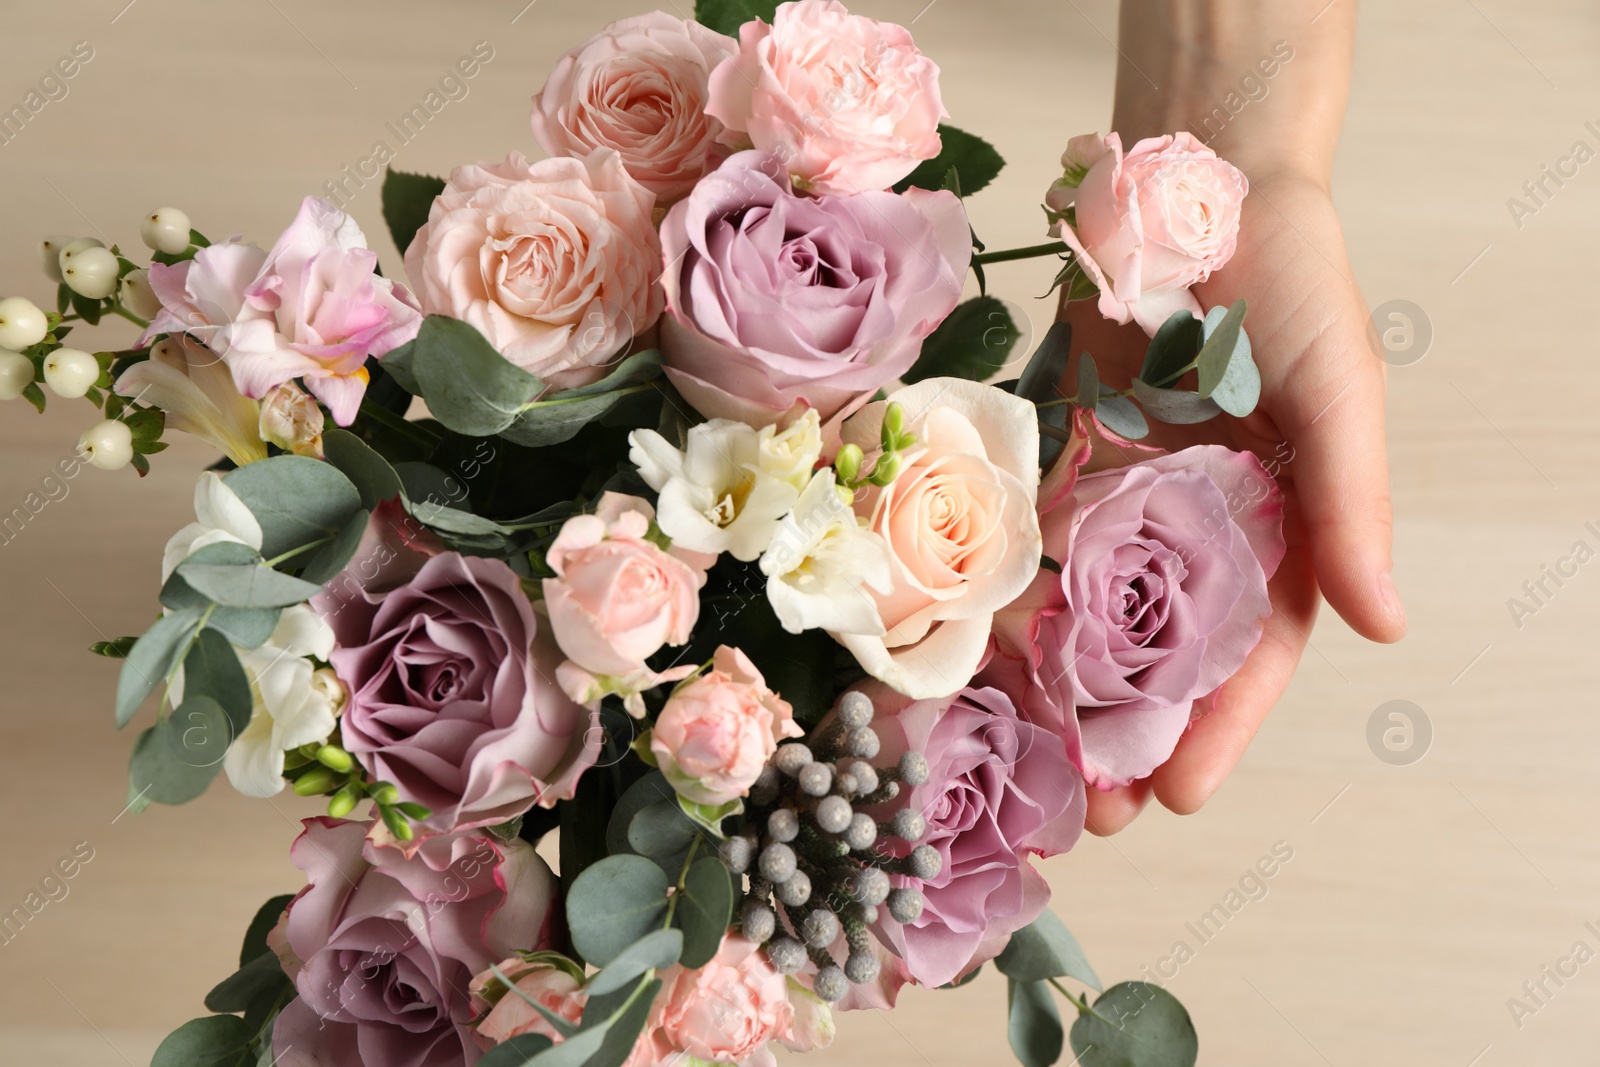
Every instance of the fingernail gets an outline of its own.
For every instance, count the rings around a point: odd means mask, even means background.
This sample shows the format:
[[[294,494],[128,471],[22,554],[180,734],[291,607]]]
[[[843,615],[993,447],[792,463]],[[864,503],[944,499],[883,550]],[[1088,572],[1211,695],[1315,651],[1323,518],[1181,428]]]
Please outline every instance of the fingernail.
[[[1385,572],[1379,576],[1379,589],[1380,595],[1391,617],[1404,629],[1407,621],[1404,605],[1391,573]]]

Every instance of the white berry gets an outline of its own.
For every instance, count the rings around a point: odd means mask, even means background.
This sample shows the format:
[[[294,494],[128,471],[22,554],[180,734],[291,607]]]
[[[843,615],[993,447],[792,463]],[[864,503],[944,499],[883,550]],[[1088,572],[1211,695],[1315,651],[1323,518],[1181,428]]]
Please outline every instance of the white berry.
[[[48,322],[44,312],[24,297],[10,297],[0,301],[0,348],[16,351],[20,351],[41,342],[48,331]]]
[[[63,279],[73,292],[92,300],[99,300],[110,296],[117,290],[119,264],[116,255],[107,249],[98,247],[81,249],[69,259],[63,254]]]
[[[161,308],[161,304],[149,283],[148,271],[142,267],[129,273],[122,278],[120,290],[120,301],[123,306],[134,314],[147,320],[153,318]]]
[[[103,248],[105,244],[97,239],[85,237],[86,238],[70,238],[64,245],[60,246],[58,257],[58,269],[64,272],[66,268],[79,253],[91,248]]]
[[[76,239],[70,235],[51,235],[40,242],[41,265],[47,277],[52,281],[59,283],[62,279],[59,257],[61,252]]]
[[[16,351],[0,350],[0,400],[8,400],[17,398],[27,386],[32,383],[34,376],[34,363]]]
[[[89,353],[70,348],[62,348],[48,354],[44,361],[44,376],[46,384],[58,395],[66,399],[82,398],[100,376],[99,362]]]
[[[141,225],[141,238],[148,247],[155,251],[178,256],[186,251],[190,244],[191,221],[185,213],[177,208],[163,207],[145,216]]]
[[[79,439],[78,452],[94,467],[105,470],[117,470],[127,465],[133,456],[132,433],[126,424],[118,420],[105,420],[88,429]]]

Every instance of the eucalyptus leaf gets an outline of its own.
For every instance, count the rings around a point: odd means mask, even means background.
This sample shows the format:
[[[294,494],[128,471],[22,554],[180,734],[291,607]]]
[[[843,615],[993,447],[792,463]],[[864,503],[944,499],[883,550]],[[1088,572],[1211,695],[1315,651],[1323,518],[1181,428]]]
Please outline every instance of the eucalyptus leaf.
[[[731,920],[736,896],[730,871],[720,857],[712,855],[694,861],[685,877],[683,893],[677,898],[673,918],[674,926],[682,930],[684,937],[681,962],[685,968],[694,969],[704,966],[716,955]]]
[[[1140,378],[1133,382],[1134,395],[1148,415],[1162,422],[1175,425],[1186,425],[1204,422],[1221,414],[1221,409],[1213,400],[1201,397],[1190,391],[1160,389],[1147,384]]]
[[[1008,982],[1008,1035],[1011,1047],[1023,1067],[1049,1067],[1060,1059],[1064,1043],[1064,1027],[1049,984],[1041,981],[1023,983],[1011,978]]]
[[[233,737],[232,725],[222,710],[210,697],[194,696],[188,698],[168,716],[139,735],[130,758],[129,781],[129,810],[140,812],[153,802],[174,805],[185,803],[201,795],[220,771],[224,754]]]
[[[703,804],[691,801],[680,795],[678,801],[679,810],[704,832],[719,840],[725,837],[722,827],[723,821],[744,811],[743,799],[736,798],[719,805]]]
[[[119,677],[115,711],[117,728],[125,726],[155,687],[166,679],[185,651],[189,640],[196,631],[203,611],[198,608],[187,608],[167,615],[157,621],[135,644],[124,661]]]
[[[240,608],[279,608],[304,602],[322,590],[320,586],[258,564],[216,564],[198,563],[191,560],[179,565],[177,571],[192,588],[221,606]]]
[[[582,1025],[587,1028],[592,1025],[604,1025],[605,1039],[583,1067],[623,1067],[634,1049],[662,985],[661,978],[652,978],[631,989],[625,988],[611,993],[593,996],[586,1005]],[[591,1024],[591,1015],[596,1021]]]
[[[439,178],[389,169],[386,174],[381,192],[382,213],[396,247],[403,255],[419,229],[426,223],[434,200],[445,188],[445,181]]]
[[[1076,402],[1078,406],[1092,409],[1098,404],[1100,395],[1100,384],[1098,370],[1092,356],[1087,352],[1083,352],[1079,358],[1078,371],[1078,390],[1076,396]]]
[[[221,1013],[246,1011],[258,996],[279,992],[287,992],[292,986],[275,954],[268,952],[257,956],[207,993],[204,1002],[208,1010]]]
[[[478,1067],[523,1067],[534,1062],[540,1054],[552,1048],[554,1044],[551,1038],[542,1034],[531,1033],[513,1037],[489,1050],[478,1061]]]
[[[956,170],[962,195],[972,195],[989,185],[1003,170],[1005,162],[994,146],[982,138],[947,124],[939,124],[938,129],[941,140],[941,149],[938,155],[919,164],[911,174],[894,186],[895,191],[904,192],[911,187],[936,190],[945,189],[948,173],[952,168]]]
[[[1064,923],[1053,911],[1045,910],[1036,921],[1012,934],[1006,947],[995,960],[996,968],[1010,978],[1024,982],[1037,982],[1052,978],[1070,977],[1096,990],[1103,987],[1074,937]]]
[[[685,814],[675,799],[659,801],[640,810],[630,822],[627,835],[629,846],[634,853],[657,860],[681,856],[699,835],[699,829]]]
[[[630,786],[617,801],[605,830],[606,851],[611,854],[623,854],[633,851],[630,841],[630,831],[633,818],[645,808],[662,801],[674,801],[675,792],[659,770],[652,770]]]
[[[1232,350],[1232,354],[1220,379],[1208,395],[1225,411],[1237,417],[1242,417],[1251,413],[1259,402],[1261,387],[1259,368],[1255,364],[1250,340],[1242,325],[1244,301],[1234,306],[1240,309],[1240,325]],[[1202,330],[1207,339],[1205,349],[1212,348],[1212,340],[1225,325],[1233,310],[1219,307],[1208,313]],[[1202,392],[1206,381],[1203,373],[1202,378]]]
[[[573,883],[567,897],[568,924],[574,947],[590,963],[603,967],[650,931],[659,926],[667,907],[668,879],[659,866],[645,857],[633,855],[613,855],[599,861],[584,870]]]
[[[383,502],[402,496],[403,486],[392,465],[358,437],[346,430],[335,429],[324,432],[322,440],[327,461],[344,473],[360,494],[362,506],[370,511]]]
[[[1235,357],[1246,311],[1246,302],[1241,299],[1227,309],[1215,308],[1205,316],[1201,329],[1203,341],[1196,360],[1198,373],[1198,394],[1209,398],[1225,375],[1229,365]]]
[[[1025,368],[1015,388],[1015,395],[1036,402],[1059,398],[1059,384],[1066,370],[1071,350],[1072,327],[1064,322],[1057,322],[1051,326]]]
[[[151,1067],[247,1067],[255,1061],[250,1049],[254,1034],[240,1017],[232,1015],[214,1015],[189,1021],[168,1036],[157,1049],[151,1061]]]
[[[933,377],[952,377],[985,382],[1005,366],[1021,334],[1010,311],[1004,303],[995,297],[980,296],[958,305],[923,342],[918,359],[902,379],[907,384]]]
[[[501,431],[501,436],[515,443],[530,447],[544,447],[568,441],[586,425],[604,416],[625,398],[642,391],[661,374],[661,357],[659,351],[647,350],[628,356],[601,380],[588,385],[548,395],[526,404],[515,420]]]
[[[1109,430],[1127,440],[1138,440],[1148,435],[1149,431],[1148,423],[1136,404],[1126,396],[1103,397],[1094,412],[1096,418]]]
[[[364,508],[351,514],[329,544],[323,546],[311,554],[300,575],[302,580],[315,584],[320,588],[337,576],[356,554],[367,531],[370,513]]]
[[[426,316],[416,337],[407,344],[409,367],[432,415],[448,429],[472,436],[490,436],[508,428],[541,389],[541,380],[504,358],[476,328],[464,321],[437,315]]]
[[[656,929],[623,951],[587,983],[584,990],[587,996],[596,997],[620,990],[652,970],[662,970],[680,961],[685,939],[680,929]]]
[[[204,596],[190,587],[179,574],[174,573],[163,587],[159,598],[164,607],[180,612],[193,609],[198,612],[211,611],[205,626],[222,634],[234,645],[243,649],[254,649],[265,643],[275,629],[281,615],[282,608],[243,609],[216,607]]]
[[[272,559],[315,543],[334,539],[352,516],[361,510],[361,496],[347,477],[331,464],[296,455],[282,455],[254,462],[230,472],[223,480],[253,512],[263,531],[262,556]]]
[[[413,504],[410,509],[413,516],[419,521],[440,532],[481,537],[503,537],[510,534],[511,530],[501,524],[466,511],[424,501]]]
[[[1193,1067],[1198,1058],[1198,1039],[1191,1020],[1181,1003],[1163,988],[1149,983],[1134,981],[1115,985],[1095,1001],[1092,1013],[1081,1013],[1070,1029],[1070,1039],[1080,1067]]]
[[[257,911],[248,928],[242,943],[239,962],[242,966],[261,954],[270,951],[267,941],[267,935],[279,922],[283,913],[293,899],[293,894],[283,894],[269,899]]]
[[[208,628],[199,632],[183,662],[184,697],[205,696],[216,702],[226,716],[235,737],[248,725],[252,714],[254,701],[248,677],[231,643],[219,632]]]
[[[1200,345],[1201,321],[1188,311],[1177,311],[1167,318],[1150,342],[1138,377],[1150,385],[1165,388],[1172,386],[1195,361]]]

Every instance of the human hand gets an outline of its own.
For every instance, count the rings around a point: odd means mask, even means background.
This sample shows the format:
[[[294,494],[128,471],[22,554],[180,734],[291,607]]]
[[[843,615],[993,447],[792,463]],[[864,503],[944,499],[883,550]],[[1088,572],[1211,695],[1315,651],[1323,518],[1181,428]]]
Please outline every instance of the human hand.
[[[1326,183],[1289,168],[1252,174],[1235,255],[1228,265],[1194,290],[1203,307],[1226,306],[1243,297],[1249,308],[1246,324],[1263,382],[1257,409],[1243,420],[1224,416],[1192,427],[1153,423],[1147,443],[1174,450],[1198,443],[1218,443],[1257,454],[1284,491],[1286,556],[1269,586],[1274,609],[1260,642],[1239,673],[1197,707],[1201,712],[1170,758],[1148,778],[1109,792],[1090,790],[1088,828],[1101,836],[1121,830],[1154,795],[1174,813],[1193,813],[1219,788],[1286,687],[1305,647],[1322,595],[1357,632],[1374,641],[1396,641],[1405,633],[1404,609],[1390,577],[1391,520],[1383,421],[1385,366],[1372,344],[1368,313],[1347,260],[1340,226]],[[1106,383],[1123,388],[1138,369],[1149,340],[1137,325],[1119,326],[1101,317],[1092,299],[1063,306],[1061,317],[1073,325],[1073,353],[1092,353]]]

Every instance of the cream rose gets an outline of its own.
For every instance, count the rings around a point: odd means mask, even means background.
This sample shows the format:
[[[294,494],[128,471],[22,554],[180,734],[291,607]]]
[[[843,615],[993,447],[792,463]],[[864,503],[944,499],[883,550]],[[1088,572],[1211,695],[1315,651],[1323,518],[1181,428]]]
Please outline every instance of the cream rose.
[[[1031,403],[979,382],[935,377],[899,390],[888,398],[905,408],[905,426],[917,443],[900,453],[901,471],[888,488],[859,491],[854,506],[888,547],[892,589],[874,597],[885,632],[880,635],[834,633],[868,672],[913,699],[931,699],[960,691],[976,673],[989,639],[993,614],[1023,592],[1039,569],[1042,542],[1035,506],[1039,480],[1037,415]],[[844,424],[843,439],[868,451],[877,449],[886,401],[869,405]]]
[[[584,156],[596,148],[616,149],[628,174],[666,203],[681,199],[727,152],[717,143],[724,127],[706,113],[709,71],[739,47],[732,38],[658,10],[615,22],[560,59],[534,101],[531,128],[540,145],[552,156]]]
[[[582,159],[552,158],[530,165],[520,153],[511,152],[503,163],[458,166],[405,253],[405,266],[425,312],[459,318],[475,326],[508,360],[537,376],[552,390],[587,385],[603,376],[606,365],[659,317],[665,297],[656,282],[662,255],[652,216],[655,196],[628,176],[617,153],[603,148]]]

